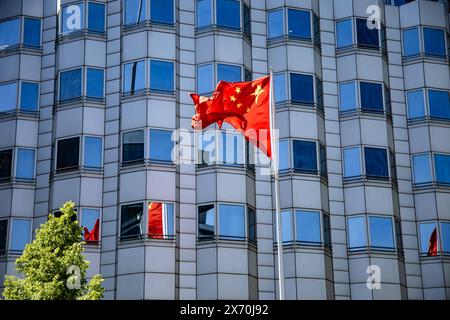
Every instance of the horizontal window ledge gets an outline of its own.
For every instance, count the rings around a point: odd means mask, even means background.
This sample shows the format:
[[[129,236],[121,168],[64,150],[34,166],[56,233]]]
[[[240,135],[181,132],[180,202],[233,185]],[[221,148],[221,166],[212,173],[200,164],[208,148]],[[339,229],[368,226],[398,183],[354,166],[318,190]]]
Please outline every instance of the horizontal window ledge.
[[[353,45],[340,48],[336,48],[336,56],[337,58],[351,54],[356,54],[360,53],[363,54],[367,54],[379,56],[385,59],[386,60],[388,60],[387,50],[378,46],[373,46],[357,44],[353,44]]]
[[[197,237],[197,246],[206,246],[211,245],[215,246],[221,243],[225,245],[237,245],[238,247],[251,248],[256,248],[257,244],[257,240],[252,240],[246,237],[228,236],[214,235],[209,236],[203,236]]]
[[[448,193],[450,192],[450,182],[441,182],[431,181],[433,182],[415,183],[413,185],[413,189],[416,194],[423,193],[435,192],[438,191]]]
[[[163,246],[174,247],[176,242],[176,236],[174,235],[170,236],[166,235],[159,238],[156,238],[147,234],[139,234],[141,235],[118,236],[119,244],[122,248],[137,246],[159,244],[157,245]]]
[[[319,52],[321,52],[321,47],[320,43],[312,38],[308,37],[303,37],[291,35],[284,35],[279,37],[269,38],[267,39],[266,43],[269,49],[272,47],[277,47],[275,46],[290,44],[299,46],[304,46],[316,49]]]
[[[449,261],[450,259],[450,252],[444,251],[440,251],[433,254],[424,253],[420,253],[420,259],[425,261],[428,260],[431,262],[431,261],[436,260],[444,260]]]
[[[22,120],[38,120],[39,118],[39,111],[35,110],[30,110],[14,109],[12,110],[0,111],[0,121],[4,121],[13,119]]]
[[[97,98],[84,96],[80,96],[80,97],[71,98],[71,99],[58,100],[57,104],[57,108],[76,107],[83,106],[104,107],[105,105],[106,99],[104,98]]]
[[[299,177],[308,178],[315,181],[318,179],[324,184],[328,184],[328,177],[326,173],[320,173],[319,171],[315,170],[307,170],[297,169],[293,168],[295,169],[287,169],[279,170],[279,175],[280,179],[284,180],[288,179],[292,177]]]
[[[17,54],[19,54],[42,55],[42,47],[40,46],[34,46],[22,44],[14,44],[16,45],[12,45],[0,47],[0,57],[12,55]]]
[[[365,246],[364,247],[360,247],[348,248],[346,253],[350,256],[367,255],[388,256],[394,256],[399,259],[403,260],[403,251],[390,247],[378,247],[370,246],[372,247]]]
[[[409,65],[419,63],[423,63],[427,62],[436,63],[449,64],[450,58],[450,56],[442,55],[436,55],[424,53],[419,53],[419,54],[408,56],[404,56],[402,57],[402,61],[404,65]]]
[[[352,186],[350,187],[361,185],[366,185],[381,186],[385,187],[388,186],[397,189],[397,180],[393,178],[386,177],[370,176],[366,176],[360,175],[362,176],[347,177],[343,177],[344,188],[346,186]]]
[[[176,24],[172,22],[167,22],[167,23],[148,20],[144,20],[146,21],[125,24],[122,28],[123,33],[124,35],[136,32],[143,31],[158,31],[175,33],[176,31]]]
[[[6,178],[0,178],[0,189],[17,188],[34,188],[36,182],[36,178],[23,178],[10,177]]]
[[[357,118],[379,119],[392,123],[392,114],[383,110],[378,110],[368,109],[358,108],[356,109],[343,111],[339,111],[339,116],[340,120],[349,120]]]
[[[162,98],[162,99],[174,101],[176,98],[176,91],[168,91],[149,89],[144,89],[140,90],[137,90],[132,93],[130,92],[123,92],[122,95],[122,100],[123,102],[130,101],[139,100],[143,98]]]
[[[291,240],[293,241],[283,241],[283,249],[294,250],[299,250],[303,249],[312,250],[317,250],[331,252],[333,248],[329,245],[322,242],[297,241]],[[273,247],[275,252],[278,252],[278,242],[274,240]]]
[[[251,36],[247,33],[243,31],[240,27],[234,28],[235,27],[231,27],[216,25],[211,25],[203,27],[199,28],[196,28],[195,33],[196,36],[200,37],[204,36],[208,36],[212,34],[223,35],[229,36],[232,35],[237,37],[241,37],[251,43]]]
[[[426,125],[432,125],[448,127],[450,126],[450,118],[439,117],[431,116],[422,116],[424,117],[410,118],[408,120],[408,125],[411,127],[418,127]]]
[[[132,161],[122,162],[120,165],[121,170],[126,171],[132,171],[137,169],[140,170],[145,169],[143,170],[152,169],[162,169],[162,171],[166,171],[169,167],[171,171],[175,170],[176,166],[172,161],[165,161],[149,159],[138,159]]]
[[[86,40],[84,39],[95,40],[106,41],[106,31],[104,32],[95,31],[86,29],[81,29],[79,30],[73,31],[65,33],[60,33],[57,38],[57,45],[58,45],[69,42],[79,40]]]
[[[12,257],[14,260],[21,255],[22,255],[23,251],[24,250],[0,250],[0,256],[5,258]]]
[[[287,101],[281,102],[277,102],[275,105],[276,111],[296,110],[299,111],[305,112],[316,113],[322,116],[324,115],[324,110],[323,106],[318,105],[314,103],[304,102],[289,100]]]

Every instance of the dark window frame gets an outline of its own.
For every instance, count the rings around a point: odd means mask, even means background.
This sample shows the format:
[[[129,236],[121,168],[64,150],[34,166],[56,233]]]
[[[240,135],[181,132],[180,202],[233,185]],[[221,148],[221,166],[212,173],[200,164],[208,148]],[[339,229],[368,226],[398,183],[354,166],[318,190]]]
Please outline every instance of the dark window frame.
[[[80,169],[80,165],[82,161],[81,154],[82,154],[81,149],[81,145],[82,141],[80,136],[71,136],[73,137],[60,138],[56,140],[55,145],[55,172],[58,173],[68,172],[73,171],[77,171]],[[58,153],[62,150],[60,150],[60,143],[63,141],[71,141],[69,140],[73,141],[78,140],[78,148],[76,148],[76,150],[78,158],[76,165],[74,160],[72,165],[62,167],[58,166],[61,160],[61,155]]]

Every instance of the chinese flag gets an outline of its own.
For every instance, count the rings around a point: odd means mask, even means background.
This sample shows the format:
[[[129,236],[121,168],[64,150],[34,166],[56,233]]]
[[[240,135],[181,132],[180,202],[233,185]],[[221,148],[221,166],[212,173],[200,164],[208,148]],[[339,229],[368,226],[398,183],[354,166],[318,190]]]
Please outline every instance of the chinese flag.
[[[163,229],[163,204],[161,203],[155,202],[151,202],[148,206],[148,235],[152,238],[162,238],[163,234],[164,234]]]
[[[427,254],[429,256],[437,256],[438,250],[437,246],[438,246],[437,234],[437,230],[435,227],[429,239],[429,246]]]
[[[90,232],[85,226],[84,229],[84,240],[87,241],[99,241],[99,224],[100,222],[98,218],[95,223],[94,227]]]
[[[271,152],[270,109],[270,75],[250,82],[232,82],[220,81],[213,95],[209,98],[191,94],[195,106],[196,112],[192,119],[192,127],[195,129],[203,129],[212,124],[217,122],[220,128],[224,120],[235,128],[235,129],[243,134],[245,138],[255,145],[269,157],[271,157]]]

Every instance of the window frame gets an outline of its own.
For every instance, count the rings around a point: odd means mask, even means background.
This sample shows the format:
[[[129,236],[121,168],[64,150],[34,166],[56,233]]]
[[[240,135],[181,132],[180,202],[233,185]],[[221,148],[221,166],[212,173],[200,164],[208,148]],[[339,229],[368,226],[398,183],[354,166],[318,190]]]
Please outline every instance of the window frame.
[[[164,160],[152,159],[151,154],[152,143],[151,138],[151,132],[153,131],[157,131],[162,132],[160,131],[169,132],[173,131],[173,130],[165,128],[155,127],[151,127],[147,129],[148,135],[148,144],[147,142],[148,151],[147,149],[148,155],[148,161],[154,163],[171,164],[175,163],[171,160]],[[176,145],[176,142],[171,139],[172,147],[172,151],[173,151]],[[144,148],[146,147],[144,141]],[[172,157],[172,153],[171,154],[171,159]],[[171,136],[172,138],[172,133]]]
[[[423,153],[411,154],[411,165],[412,177],[413,187],[418,187],[427,185],[432,184],[435,180],[434,163],[433,158],[431,154],[427,152],[421,152]],[[427,182],[417,183],[415,180],[415,170],[416,170],[414,162],[414,158],[418,156],[427,156],[428,160],[429,167],[428,167],[430,179],[431,181]]]
[[[120,137],[121,135],[120,148],[120,166],[123,167],[138,165],[144,164],[147,158],[148,160],[148,136],[147,131],[148,132],[147,128],[138,128],[134,129],[131,129],[122,131]],[[139,132],[140,130],[143,134],[144,138],[144,147],[143,158],[141,159],[133,160],[126,162],[125,163],[123,159],[124,153],[124,135],[128,133],[137,132]]]
[[[418,245],[419,258],[430,258],[441,257],[442,253],[442,243],[440,225],[439,220],[426,220],[424,221],[418,221],[417,223]],[[428,252],[423,252],[422,249],[422,235],[423,237],[421,226],[426,224],[434,224],[437,233],[437,237],[436,238],[438,242],[437,249],[437,254],[434,256],[428,256]]]
[[[346,216],[346,231],[347,247],[347,251],[350,253],[359,253],[363,251],[367,251],[370,247],[369,241],[369,234],[367,216],[364,214],[357,214],[355,215],[350,215]],[[364,232],[365,246],[351,247],[350,246],[350,220],[356,218],[362,218],[363,224],[364,222],[364,228],[363,226]]]
[[[85,83],[86,83],[84,75],[85,75],[84,66],[76,66],[78,67],[73,67],[58,71],[58,85],[57,83],[58,89],[58,103],[69,103],[75,101],[76,101],[85,97],[84,92],[85,94]],[[77,70],[81,70],[81,73],[80,96],[78,97],[69,98],[65,99],[61,99],[61,74],[67,72],[74,71]]]
[[[337,83],[338,87],[338,93],[339,113],[343,114],[350,113],[354,112],[358,110],[361,110],[360,105],[360,100],[361,102],[360,95],[359,80],[350,80],[348,81],[339,82]],[[355,103],[355,108],[353,109],[344,110],[342,109],[341,90],[341,85],[347,85],[349,84],[353,84]]]
[[[96,135],[86,134],[82,136],[82,140],[80,144],[81,152],[81,159],[82,157],[81,167],[83,170],[94,171],[92,172],[99,171],[103,171],[104,163],[104,137],[100,135]],[[96,138],[101,140],[100,161],[101,166],[99,168],[86,166],[85,162],[86,148],[85,150],[86,144],[86,138]]]
[[[308,247],[320,247],[324,246],[324,234],[323,215],[324,213],[320,210],[305,209],[299,208],[295,208],[293,211],[293,226],[294,232],[293,234],[294,240],[297,246],[298,245]],[[318,215],[319,219],[319,242],[312,242],[302,241],[298,239],[297,218],[297,216],[298,212],[309,213],[313,213]]]
[[[220,202],[217,202],[217,209],[215,212],[217,213],[215,217],[217,219],[216,223],[217,229],[217,235],[218,239],[222,240],[231,241],[247,241],[248,239],[248,213],[247,206],[244,204],[238,203],[234,203],[222,201],[218,201]],[[244,223],[243,227],[244,233],[243,237],[225,235],[219,234],[221,233],[220,218],[221,214],[221,210],[220,209],[221,205],[240,207],[243,209],[243,217]]]
[[[216,240],[218,236],[218,223],[217,225],[218,217],[218,203],[214,202],[204,202],[206,203],[198,204],[196,206],[196,232],[197,242]],[[213,235],[211,236],[200,236],[199,227],[199,211],[200,207],[204,207],[212,205],[213,206],[214,214],[214,226]]]
[[[36,17],[28,15],[23,15],[21,16],[15,16],[0,20],[0,23],[6,22],[12,20],[19,20],[19,32],[18,43],[13,44],[4,46],[0,46],[0,52],[12,48],[16,49],[21,46],[25,47],[30,50],[42,50],[43,36],[43,19]],[[40,21],[40,26],[39,35],[40,41],[38,46],[28,45],[24,43],[25,25],[25,19],[32,19]]]
[[[177,232],[176,227],[176,203],[172,201],[154,200],[147,200],[144,204],[144,211],[146,207],[147,209],[147,214],[144,213],[144,220],[143,218],[145,229],[144,227],[145,234],[145,238],[151,240],[175,240]],[[161,203],[164,207],[165,205],[169,204],[173,206],[173,222],[174,234],[153,235],[153,239],[150,234],[148,232],[148,228],[150,220],[148,218],[148,205],[151,203]]]
[[[317,176],[321,176],[320,171],[320,162],[319,147],[320,141],[312,139],[303,139],[293,138],[289,140],[291,141],[290,145],[292,149],[291,155],[292,155],[291,169],[296,173],[299,174],[304,174]],[[309,142],[313,142],[315,143],[316,165],[316,170],[314,171],[310,171],[303,169],[298,169],[293,166],[295,166],[294,155],[294,141]]]
[[[39,81],[29,80],[21,80],[19,81],[18,90],[18,98],[17,109],[21,111],[19,112],[31,113],[38,112],[40,109],[40,83]],[[22,107],[22,84],[25,83],[29,83],[36,84],[37,86],[37,101],[36,110],[23,110]]]
[[[234,1],[239,3],[239,27],[237,28],[219,25],[218,22],[218,14],[219,16],[217,1],[223,1],[221,0],[213,0],[214,4],[213,9],[213,18],[214,18],[213,22],[213,26],[223,30],[238,31],[240,32],[243,31],[243,14],[242,1],[240,0],[228,0],[230,1]]]
[[[393,217],[388,215],[368,214],[366,218],[367,222],[366,221],[368,235],[367,233],[367,239],[368,245],[371,251],[388,252],[396,252],[398,249],[396,233],[395,223]],[[377,218],[388,219],[390,220],[392,235],[391,233],[393,246],[392,248],[386,247],[372,246],[372,242],[371,223],[370,218],[374,218],[372,217]]]
[[[423,51],[422,51],[425,56],[436,58],[447,59],[449,54],[448,51],[448,45],[449,47],[448,38],[448,34],[446,29],[440,27],[425,25],[423,25],[419,28],[421,28],[421,34],[422,34],[421,38],[423,43],[422,46]],[[439,30],[443,32],[444,48],[444,53],[443,55],[427,53],[426,51],[425,42],[425,29],[428,29]]]
[[[9,224],[8,229],[8,233],[9,233],[7,242],[8,244],[6,249],[10,254],[14,255],[18,255],[22,254],[23,250],[12,250],[11,245],[12,247],[13,233],[13,222],[16,220],[21,220],[30,222],[30,227],[28,231],[29,242],[26,243],[25,246],[32,241],[33,225],[33,220],[32,218],[20,217],[11,217],[10,221],[7,223]]]
[[[424,41],[423,37],[422,28],[421,26],[412,26],[407,28],[401,29],[401,33],[402,53],[402,58],[405,59],[413,59],[419,56],[423,53],[424,53],[424,45],[423,41]],[[413,29],[417,29],[418,39],[418,53],[416,54],[406,56],[405,53],[405,46],[404,48],[405,40],[404,34],[406,31],[415,30]]]
[[[122,62],[121,70],[122,74],[122,81],[121,92],[123,97],[131,97],[138,96],[142,94],[146,94],[147,90],[149,87],[149,67],[148,58],[139,58],[137,59],[130,60],[128,61]],[[125,91],[125,66],[129,64],[135,63],[136,62],[143,62],[144,64],[144,88],[135,90],[133,94],[130,94],[131,91]]]
[[[55,140],[55,144],[54,171],[56,174],[60,174],[59,173],[63,174],[67,172],[71,172],[80,170],[80,165],[82,160],[81,155],[82,153],[80,149],[82,145],[82,137],[79,135],[71,135],[66,137],[56,138]],[[72,139],[73,138],[78,138],[79,140],[78,153],[78,166],[74,167],[64,168],[57,169],[58,150],[59,146],[59,141],[64,140]]]
[[[14,80],[16,81],[10,81],[2,82],[1,81],[0,86],[7,85],[15,84],[16,85],[15,100],[15,106],[13,109],[2,111],[0,111],[0,114],[5,113],[16,112],[19,108],[19,99],[21,98],[19,94],[20,89],[21,85],[20,86],[21,81]],[[1,48],[0,50],[1,52]]]
[[[58,35],[63,37],[75,33],[79,33],[88,32],[89,34],[104,35],[106,34],[107,26],[107,8],[106,3],[98,1],[85,0],[81,0],[77,2],[60,5],[57,15],[58,15],[58,24],[59,22],[58,31]],[[67,7],[73,5],[79,5],[82,4],[83,16],[81,23],[82,24],[80,29],[70,30],[72,31],[63,32],[63,10]],[[89,29],[89,3],[92,3],[104,6],[104,16],[103,18],[105,30],[103,31],[97,31]]]
[[[362,145],[362,151],[361,153],[363,157],[363,161],[362,164],[364,169],[364,175],[366,179],[381,181],[386,180],[384,181],[388,181],[392,180],[391,165],[391,160],[389,155],[390,151],[391,150],[387,147],[376,146],[370,145]],[[368,148],[377,149],[381,149],[385,150],[386,154],[386,158],[387,172],[388,173],[387,177],[375,176],[367,175],[366,168],[365,149]]]
[[[10,44],[11,45],[0,46],[0,51],[7,50],[10,48],[12,48],[17,49],[23,42],[23,21],[24,19],[20,16],[16,16],[12,17],[0,20],[0,23],[9,22],[7,21],[15,20],[19,20],[19,26],[18,43]]]
[[[356,42],[355,27],[355,22],[353,18],[351,17],[347,17],[345,18],[339,19],[335,21],[334,25],[335,29],[335,33],[334,38],[335,36],[336,51],[344,51],[351,48],[354,48]],[[350,21],[351,25],[351,44],[343,47],[338,47],[338,37],[337,24],[346,21]]]
[[[118,233],[119,243],[124,243],[124,242],[140,240],[145,239],[147,235],[146,228],[146,220],[147,220],[145,212],[147,202],[143,201],[136,201],[134,202],[130,202],[120,203],[119,208],[119,215],[118,221],[119,225],[119,229]],[[142,218],[140,221],[140,225],[142,229],[142,233],[138,235],[126,236],[122,236],[122,213],[123,207],[127,206],[140,205],[138,204],[142,205]]]
[[[358,103],[359,103],[357,108],[362,112],[366,113],[375,114],[389,114],[387,106],[387,102],[386,91],[391,89],[386,86],[384,82],[380,81],[366,80],[357,80],[358,86],[357,90],[359,91],[358,95],[359,99]],[[362,101],[361,84],[364,83],[381,85],[382,101],[382,110],[368,109],[367,108],[363,109],[362,105]]]
[[[443,256],[450,256],[450,250],[446,251],[444,247],[444,243],[443,228],[442,224],[446,224],[450,225],[450,220],[438,220],[438,227],[440,236],[440,240],[439,238],[441,248],[440,253]],[[450,235],[449,236],[450,238]]]
[[[146,21],[151,21],[149,22],[153,25],[166,26],[171,26],[175,25],[176,21],[176,4],[174,0],[170,0],[172,1],[172,22],[164,22],[156,21],[152,20],[152,13],[151,4],[153,0],[142,0],[147,2],[146,4],[147,10],[146,8],[146,13],[149,15],[143,20]]]
[[[378,32],[377,31],[378,37],[378,46],[374,46],[365,44],[361,44],[359,43],[358,32],[358,20],[363,20],[367,22],[368,21],[368,17],[355,16],[353,19],[356,22],[352,24],[354,27],[355,43],[357,48],[359,49],[368,50],[381,51],[385,51],[385,48],[383,42],[386,43],[386,39],[383,39],[383,35],[382,34],[385,29],[385,25],[380,20],[380,28],[375,28]]]
[[[441,186],[450,187],[450,181],[449,183],[445,182],[441,182],[437,181],[437,172],[435,156],[438,155],[448,157],[450,161],[450,153],[442,152],[431,152],[431,162],[430,162],[432,169],[433,173],[432,177],[434,182],[437,186]]]
[[[0,217],[0,222],[5,221],[6,221],[6,225],[5,244],[5,248],[3,249],[0,248],[0,256],[6,255],[9,249],[9,240],[11,231],[10,228],[10,219],[9,219],[6,217],[2,217],[1,219]]]
[[[11,161],[10,176],[8,176],[10,177],[0,178],[0,183],[3,183],[11,181],[14,177],[16,169],[15,166],[15,153],[16,155],[15,149],[17,148],[11,147],[3,147],[5,148],[0,148],[0,152],[7,151],[11,150]]]
[[[26,182],[34,182],[36,178],[36,174],[37,156],[36,148],[30,147],[16,147],[15,149],[14,147],[13,158],[13,164],[14,170],[12,173],[15,180],[18,180]],[[18,154],[19,149],[27,150],[31,150],[34,152],[33,167],[33,173],[32,178],[17,178],[18,160]]]
[[[149,69],[148,72],[148,87],[146,87],[152,94],[173,95],[174,95],[177,89],[176,84],[176,63],[172,60],[162,59],[148,58],[148,64],[147,64]],[[151,86],[151,62],[153,61],[166,63],[170,63],[172,66],[172,84],[173,90],[168,90],[152,89]]]
[[[318,103],[317,84],[318,77],[317,77],[315,73],[311,73],[295,72],[289,71],[288,74],[288,99],[289,104],[302,107],[313,108],[321,109]],[[292,98],[292,86],[291,75],[311,76],[313,80],[312,82],[313,88],[313,103],[307,102],[294,101]],[[324,94],[322,91],[322,95]]]
[[[102,233],[102,207],[94,207],[84,206],[79,208],[79,221],[80,227],[84,227],[83,221],[84,219],[84,210],[97,210],[99,214],[98,216],[99,222],[99,240],[97,241],[85,241],[87,245],[98,245],[101,243]]]
[[[82,81],[83,79],[82,90],[82,97],[94,101],[99,100],[101,101],[105,99],[106,93],[106,84],[105,69],[97,67],[88,66],[84,66],[83,70]],[[88,96],[87,90],[88,88],[88,69],[94,70],[97,71],[101,71],[103,74],[102,93],[102,97],[96,97]]]

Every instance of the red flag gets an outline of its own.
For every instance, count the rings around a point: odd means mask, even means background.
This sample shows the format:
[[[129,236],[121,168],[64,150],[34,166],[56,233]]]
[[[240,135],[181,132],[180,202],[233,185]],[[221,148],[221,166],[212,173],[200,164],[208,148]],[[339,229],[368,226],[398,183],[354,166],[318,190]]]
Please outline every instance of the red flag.
[[[195,104],[196,113],[192,119],[192,127],[195,129],[203,129],[216,122],[221,127],[223,121],[227,122],[244,135],[246,139],[258,147],[271,158],[271,150],[270,105],[270,75],[256,80],[248,82],[233,82],[220,81],[211,97],[201,97],[195,94],[190,94]]]
[[[86,241],[95,242],[99,241],[99,224],[100,222],[98,218],[95,223],[94,227],[90,232],[85,226],[84,229],[84,240]]]
[[[149,237],[154,238],[160,238],[164,235],[163,228],[163,204],[161,203],[155,202],[151,202],[148,206],[148,233]]]
[[[437,234],[437,230],[435,227],[429,239],[429,245],[428,249],[427,256],[437,256],[438,252],[438,245]]]

